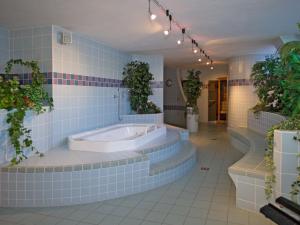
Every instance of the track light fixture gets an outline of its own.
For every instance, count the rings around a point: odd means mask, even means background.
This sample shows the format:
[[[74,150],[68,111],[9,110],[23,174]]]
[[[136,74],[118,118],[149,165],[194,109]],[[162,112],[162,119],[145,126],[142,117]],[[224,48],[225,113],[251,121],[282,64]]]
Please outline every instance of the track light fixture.
[[[169,19],[169,29],[168,30],[164,30],[163,32],[165,36],[168,36],[170,33],[172,29],[172,16],[169,11],[170,10],[166,10],[166,15]]]
[[[148,11],[150,19],[151,20],[153,21],[154,20],[157,18],[157,15],[152,13],[150,3],[151,5],[150,1],[152,0],[148,0]]]
[[[182,35],[182,39],[178,39],[177,42],[178,45],[182,44],[184,42],[185,28],[182,28],[181,31]]]
[[[163,31],[164,36],[168,36],[170,33],[172,29],[172,24],[176,26],[179,30],[181,30],[182,35],[182,39],[178,39],[177,41],[177,45],[181,45],[184,41],[184,39],[185,37],[192,41],[192,50],[194,54],[198,53],[199,51],[208,61],[208,63],[205,64],[209,65],[209,63],[210,60],[212,65],[212,61],[210,57],[206,54],[204,50],[199,47],[198,44],[194,39],[191,34],[187,33],[186,32],[186,28],[185,28],[175,19],[173,17],[170,12],[170,10],[165,8],[164,6],[160,4],[158,0],[152,0],[148,0],[149,4],[148,8],[148,12],[151,20],[155,20],[157,16],[151,12],[151,8],[150,3],[152,1],[164,14],[165,12],[166,17],[168,17],[169,23],[169,28]],[[203,60],[200,58],[197,60],[200,62]],[[213,68],[213,66],[210,67]]]

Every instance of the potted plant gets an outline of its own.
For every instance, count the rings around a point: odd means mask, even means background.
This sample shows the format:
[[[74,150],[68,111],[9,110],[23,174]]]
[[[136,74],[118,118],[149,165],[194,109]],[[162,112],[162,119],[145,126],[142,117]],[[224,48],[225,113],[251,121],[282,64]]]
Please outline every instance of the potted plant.
[[[197,100],[201,94],[201,92],[203,84],[200,80],[200,77],[201,71],[189,70],[188,73],[186,80],[183,83],[183,90],[186,96],[187,100],[186,104],[187,108],[187,129],[191,132],[197,132],[198,130],[198,123],[199,113],[197,105]]]
[[[124,85],[129,89],[129,95],[130,103],[132,110],[139,114],[144,114],[161,113],[160,109],[152,102],[147,99],[152,93],[151,85],[150,81],[154,80],[153,74],[150,73],[149,68],[149,64],[144,62],[136,61],[132,61],[125,66],[123,73],[124,78],[123,81]]]
[[[287,146],[293,146],[292,142],[300,141],[299,135],[300,127],[300,45],[300,41],[293,41],[285,44],[280,48],[278,56],[274,57],[268,57],[265,61],[256,63],[253,67],[251,76],[260,101],[254,108],[255,112],[264,111],[268,111],[282,114],[288,118],[284,121],[274,126],[267,131],[267,140],[268,146],[266,150],[264,159],[266,167],[270,173],[265,179],[265,191],[267,199],[271,199],[276,194],[274,191],[275,185],[278,185],[278,189],[283,190],[278,181],[276,184],[276,178],[275,174],[279,174],[281,177],[281,171],[274,161],[274,146],[276,146],[275,133],[279,132],[281,136],[277,141],[280,139],[280,143],[288,143]],[[300,168],[296,162],[292,166],[293,162],[290,158],[289,167],[295,166],[295,171],[297,175],[294,182],[291,185],[291,199],[296,200],[296,198],[300,192]],[[285,154],[284,151],[280,151],[280,158]],[[293,151],[293,149],[289,149],[288,152]],[[281,183],[285,186],[286,186],[286,183]],[[298,24],[299,30],[300,28],[300,24]],[[282,157],[280,161],[283,161]]]

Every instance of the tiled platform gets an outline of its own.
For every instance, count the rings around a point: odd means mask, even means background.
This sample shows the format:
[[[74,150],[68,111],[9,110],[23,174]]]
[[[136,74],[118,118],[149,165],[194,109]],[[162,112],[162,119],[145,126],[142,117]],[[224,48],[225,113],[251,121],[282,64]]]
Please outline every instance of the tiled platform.
[[[195,165],[196,159],[196,149],[192,144],[186,145],[187,140],[182,140],[179,130],[168,129],[166,135],[155,139],[142,147],[134,151],[129,151],[109,153],[103,153],[72,151],[68,151],[67,146],[47,152],[44,157],[33,156],[23,162],[19,165],[11,167],[5,166],[1,168],[0,175],[0,206],[13,207],[42,207],[71,205],[88,203],[106,200],[138,193],[158,187],[174,181],[184,175]],[[159,163],[170,166],[162,167]]]
[[[236,161],[241,158],[242,154],[231,146],[229,142],[225,127],[206,126],[202,126],[199,132],[191,137],[192,142],[199,148],[199,158],[198,165],[184,177],[174,182],[153,190],[130,196],[102,202],[83,205],[61,207],[17,209],[0,208],[0,225],[84,225],[98,224],[103,225],[214,225],[269,225],[273,224],[258,214],[238,209],[235,206],[235,188],[227,172],[227,168]]]

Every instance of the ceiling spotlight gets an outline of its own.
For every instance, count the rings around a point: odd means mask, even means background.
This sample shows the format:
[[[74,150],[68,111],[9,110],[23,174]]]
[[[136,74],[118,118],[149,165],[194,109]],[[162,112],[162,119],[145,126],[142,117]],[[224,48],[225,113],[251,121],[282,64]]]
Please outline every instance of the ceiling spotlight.
[[[164,30],[163,32],[165,36],[168,36],[169,34],[169,30]]]
[[[157,15],[152,13],[151,11],[150,0],[148,0],[148,11],[150,19],[151,20],[153,21],[154,20],[157,18]]]
[[[209,65],[210,63],[211,62],[206,62],[206,65]]]
[[[202,62],[202,59],[200,58],[199,57],[198,62]]]
[[[212,70],[215,68],[212,66],[209,68]]]
[[[199,50],[195,49],[192,51],[196,54],[198,51]]]
[[[180,45],[181,45],[181,40],[177,40],[177,44]]]
[[[156,19],[157,17],[157,15],[152,13],[150,15],[150,20],[152,20],[152,21]]]

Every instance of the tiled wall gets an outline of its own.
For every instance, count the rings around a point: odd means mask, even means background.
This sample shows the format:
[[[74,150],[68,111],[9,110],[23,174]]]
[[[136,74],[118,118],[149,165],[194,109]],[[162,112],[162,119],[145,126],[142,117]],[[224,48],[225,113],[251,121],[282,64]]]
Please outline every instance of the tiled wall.
[[[186,126],[185,119],[185,103],[183,97],[181,93],[177,79],[177,73],[179,73],[179,70],[175,68],[170,68],[166,67],[165,69],[164,67],[164,119],[166,123],[172,124],[177,126],[184,127]],[[169,88],[166,84],[167,80],[171,80],[172,84]]]
[[[267,112],[260,112],[256,114],[251,110],[249,110],[248,113],[247,127],[252,130],[263,135],[266,135],[267,131],[273,126],[281,122],[286,119],[284,116],[278,114]]]
[[[274,146],[273,157],[274,157],[276,181],[275,188],[275,197],[279,197],[282,196],[290,199],[291,197],[290,193],[291,189],[291,185],[296,179],[297,181],[298,173],[297,169],[300,165],[299,157],[300,149],[300,142],[295,140],[294,141],[294,137],[299,137],[299,133],[296,131],[287,131],[277,130],[274,134]],[[296,200],[296,202],[300,202],[300,196],[298,195],[296,199],[291,200]]]
[[[5,29],[0,27],[0,73],[3,73],[4,71],[4,67],[6,62],[8,61],[9,57],[9,31]]]
[[[117,97],[118,93],[118,87],[113,87],[85,86],[73,84],[75,85],[67,85],[53,84],[53,93],[55,109],[53,113],[53,125],[54,129],[53,142],[54,146],[60,145],[66,141],[65,137],[71,134],[85,130],[101,127],[118,122],[118,101]],[[53,72],[70,75],[74,75],[80,78],[84,77],[103,78],[118,80],[122,80],[122,72],[123,68],[131,59],[130,55],[108,47],[90,38],[80,34],[72,33],[72,44],[65,45],[61,43],[61,38],[62,32],[71,32],[57,26],[53,26],[52,42],[53,50]],[[123,110],[127,105],[127,111],[129,108],[127,102],[122,99],[122,113],[128,113]],[[120,90],[120,96],[125,98],[124,94],[125,90]]]
[[[249,81],[252,67],[257,61],[264,60],[264,56],[260,55],[250,55],[244,56],[237,57],[230,59],[229,64],[229,83],[228,114],[228,126],[233,127],[247,127],[247,116],[248,110],[254,106],[257,102],[257,96],[254,88]]]
[[[31,60],[37,60],[39,63],[42,72],[52,72],[52,26],[46,26],[44,27],[32,27],[19,29],[15,29],[10,31],[10,58],[16,59]],[[23,67],[15,67],[14,73],[27,73],[31,71]]]
[[[53,112],[28,118],[27,126],[32,128],[32,135],[35,145],[42,152],[46,151],[56,146],[66,143],[66,137],[71,134],[98,127],[102,127],[111,124],[119,122],[118,113],[118,96],[120,96],[120,114],[126,114],[130,113],[130,107],[126,88],[119,88],[121,84],[123,67],[132,60],[141,60],[149,62],[151,71],[155,77],[152,100],[162,109],[163,101],[162,87],[163,71],[163,60],[162,56],[153,56],[131,55],[112,48],[81,34],[76,33],[72,33],[73,44],[65,45],[61,44],[61,33],[66,30],[58,26],[45,26],[12,30],[9,32],[3,29],[0,30],[0,71],[4,63],[10,58],[38,61],[42,71],[49,75],[49,84],[46,88],[54,98],[54,102],[55,108]],[[2,143],[5,147],[0,153],[0,165],[13,152],[8,142],[7,137],[6,127],[1,126],[0,135]],[[15,67],[13,72],[19,74],[31,72],[23,68]],[[0,119],[2,122],[6,115],[4,111],[0,113]]]

